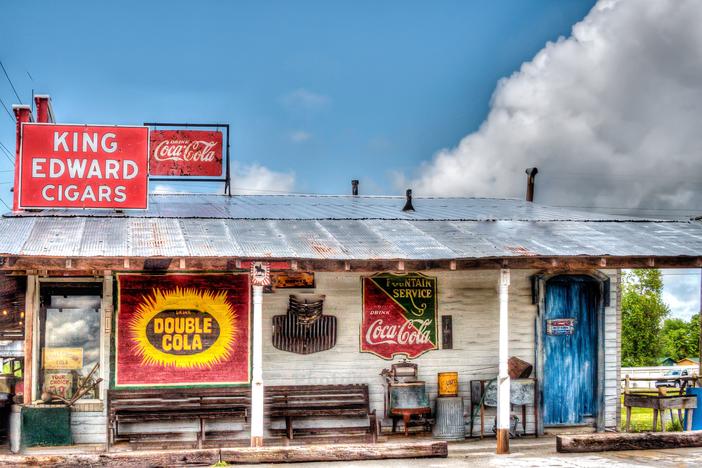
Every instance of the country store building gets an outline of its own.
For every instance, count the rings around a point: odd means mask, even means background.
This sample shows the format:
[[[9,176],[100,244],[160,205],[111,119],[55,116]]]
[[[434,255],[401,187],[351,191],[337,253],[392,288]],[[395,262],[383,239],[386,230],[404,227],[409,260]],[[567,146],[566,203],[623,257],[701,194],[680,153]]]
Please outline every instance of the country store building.
[[[0,292],[24,331],[24,373],[15,393],[23,393],[23,405],[13,404],[10,426],[15,439],[22,433],[23,409],[45,405],[47,392],[70,401],[87,379],[92,386],[72,405],[70,423],[73,444],[130,441],[129,433],[166,433],[171,439],[207,445],[210,433],[224,433],[247,444],[276,443],[299,428],[350,425],[331,410],[291,421],[270,409],[272,388],[285,398],[300,386],[359,385],[367,387],[368,409],[380,419],[383,435],[392,427],[384,369],[404,358],[416,366],[416,380],[424,382],[430,411],[436,411],[439,373],[458,372],[458,395],[465,403],[466,420],[478,434],[481,418],[471,417],[471,403],[483,403],[481,394],[497,376],[496,407],[487,405],[483,428],[490,435],[496,419],[499,444],[504,444],[511,424],[508,358],[515,357],[531,365],[532,398],[523,412],[513,408],[527,434],[567,426],[587,426],[599,431],[619,427],[621,318],[619,276],[621,268],[702,267],[702,224],[695,221],[656,220],[578,212],[511,199],[285,195],[273,196],[149,194],[147,209],[19,209],[0,218]],[[245,398],[244,414],[212,413],[210,417],[134,418],[116,422],[111,392],[122,391],[207,393],[217,388],[216,398]]]

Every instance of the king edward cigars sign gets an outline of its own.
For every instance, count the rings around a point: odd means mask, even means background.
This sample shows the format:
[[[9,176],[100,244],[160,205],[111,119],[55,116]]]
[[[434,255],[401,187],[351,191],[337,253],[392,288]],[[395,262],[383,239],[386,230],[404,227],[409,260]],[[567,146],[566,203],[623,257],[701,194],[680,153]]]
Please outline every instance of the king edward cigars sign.
[[[437,340],[438,336],[436,318],[437,313],[436,278],[417,273],[411,273],[399,275],[387,273],[383,273],[363,278],[363,313],[360,336],[362,352],[372,353],[384,359],[390,359],[399,354],[411,358],[415,358],[430,350],[438,349]]]

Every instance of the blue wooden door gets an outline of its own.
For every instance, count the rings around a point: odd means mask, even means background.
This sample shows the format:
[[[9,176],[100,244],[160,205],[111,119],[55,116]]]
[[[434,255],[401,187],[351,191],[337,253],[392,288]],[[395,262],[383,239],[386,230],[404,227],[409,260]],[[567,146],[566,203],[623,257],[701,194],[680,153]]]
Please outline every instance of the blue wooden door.
[[[599,306],[600,286],[598,282],[586,276],[568,276],[564,275],[552,278],[546,282],[545,312],[542,324],[543,328],[544,373],[543,378],[543,420],[545,425],[563,425],[584,423],[584,418],[596,415],[597,363],[597,311]]]

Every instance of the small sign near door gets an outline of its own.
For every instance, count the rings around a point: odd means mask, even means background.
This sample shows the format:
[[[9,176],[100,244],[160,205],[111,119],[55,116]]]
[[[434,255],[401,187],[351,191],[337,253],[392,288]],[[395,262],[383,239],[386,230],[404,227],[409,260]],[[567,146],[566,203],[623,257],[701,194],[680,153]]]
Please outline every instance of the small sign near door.
[[[560,319],[553,319],[547,320],[546,329],[547,335],[556,336],[573,335],[575,330],[575,325],[577,321],[575,318],[562,318]]]

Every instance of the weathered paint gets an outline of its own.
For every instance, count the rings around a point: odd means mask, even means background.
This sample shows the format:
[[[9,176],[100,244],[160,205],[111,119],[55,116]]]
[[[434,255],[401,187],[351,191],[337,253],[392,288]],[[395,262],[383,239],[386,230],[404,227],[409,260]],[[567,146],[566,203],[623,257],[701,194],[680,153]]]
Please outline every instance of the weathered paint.
[[[558,276],[547,281],[544,323],[545,327],[549,320],[570,318],[575,320],[575,328],[572,334],[549,335],[545,328],[543,332],[544,347],[543,416],[545,424],[581,424],[586,416],[595,416],[597,411],[596,395],[598,342],[597,337],[598,323],[597,319],[600,293],[599,285],[594,279],[584,276]]]

